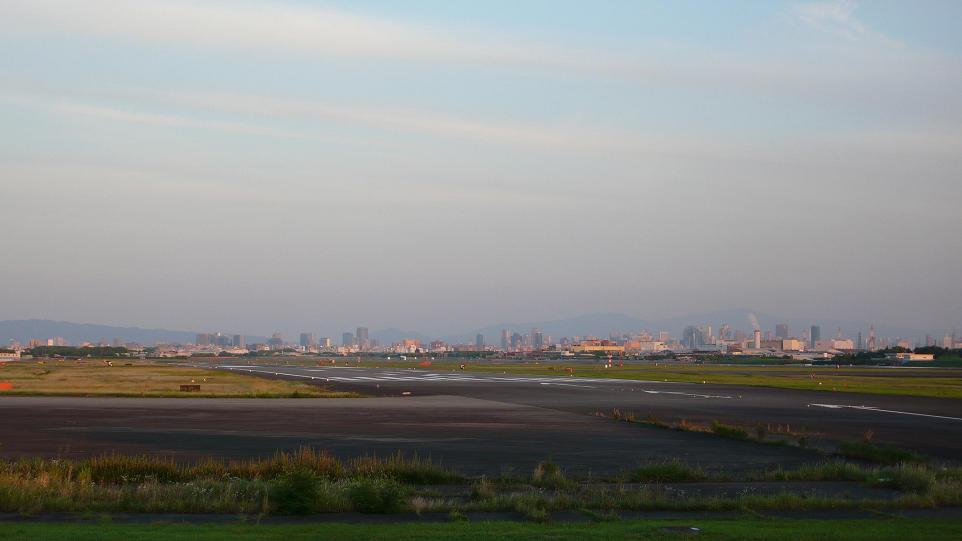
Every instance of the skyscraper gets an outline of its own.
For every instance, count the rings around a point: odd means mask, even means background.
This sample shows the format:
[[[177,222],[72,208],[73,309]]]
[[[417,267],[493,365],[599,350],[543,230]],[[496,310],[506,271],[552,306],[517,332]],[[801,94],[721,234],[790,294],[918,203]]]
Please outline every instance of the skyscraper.
[[[533,328],[531,335],[532,344],[532,348],[537,351],[544,349],[544,336],[541,330],[537,328]]]
[[[281,333],[274,333],[270,339],[269,338],[268,344],[271,350],[279,350],[283,348],[284,342]]]
[[[522,348],[523,344],[523,336],[518,332],[512,334],[510,344],[510,349],[513,351],[518,351]]]
[[[308,348],[314,347],[317,345],[316,338],[314,333],[301,333],[299,342],[301,347]]]
[[[351,347],[355,345],[355,339],[354,334],[345,331],[342,335],[342,346],[347,347]]]
[[[483,351],[485,346],[485,340],[484,335],[480,333],[476,335],[476,349],[479,351]]]
[[[235,334],[233,337],[232,342],[232,346],[237,347],[245,347],[245,340],[244,336],[239,334]]]
[[[789,335],[788,324],[782,323],[776,324],[775,331],[776,337],[782,339],[788,339]]]
[[[820,326],[812,325],[810,329],[810,345],[813,349],[819,340],[820,342]]]
[[[501,350],[507,351],[509,347],[509,333],[508,329],[501,329]]]
[[[368,328],[364,327],[357,327],[355,337],[357,344],[360,349],[364,350],[368,349],[370,345],[368,333]]]

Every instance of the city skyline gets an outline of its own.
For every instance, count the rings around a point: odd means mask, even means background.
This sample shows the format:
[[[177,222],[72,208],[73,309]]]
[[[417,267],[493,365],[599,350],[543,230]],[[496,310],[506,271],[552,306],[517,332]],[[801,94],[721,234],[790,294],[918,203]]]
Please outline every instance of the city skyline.
[[[118,329],[123,335],[128,331],[153,332],[179,337],[150,340],[127,340],[136,343],[188,343],[200,346],[251,346],[258,342],[275,346],[285,345],[354,347],[362,351],[386,346],[399,340],[413,339],[425,343],[432,342],[484,344],[487,348],[517,349],[520,343],[535,350],[560,338],[601,338],[648,334],[666,342],[669,336],[676,342],[690,344],[708,344],[701,336],[716,337],[724,340],[749,338],[753,329],[760,329],[759,338],[767,341],[788,339],[797,340],[812,347],[822,338],[833,339],[850,338],[859,348],[876,349],[875,338],[885,346],[904,340],[914,346],[936,345],[945,336],[959,335],[959,327],[949,326],[939,329],[905,329],[872,322],[845,322],[824,318],[786,318],[744,309],[702,314],[657,320],[644,320],[621,314],[590,314],[573,318],[552,321],[521,323],[502,322],[479,329],[448,335],[415,329],[383,328],[370,332],[367,327],[356,327],[353,331],[309,330],[311,325],[302,325],[293,331],[278,331],[242,334],[229,330],[201,332],[149,329],[100,326],[100,342],[108,345],[107,335],[116,335],[107,329]],[[0,321],[0,335],[11,324],[20,327],[19,338],[25,341],[24,326],[29,327],[30,321]],[[38,323],[53,325],[62,324],[82,328],[92,325],[40,320]],[[95,331],[88,331],[82,341],[97,342]],[[34,334],[56,336],[57,332],[30,331]],[[700,338],[693,342],[691,332]]]
[[[224,2],[129,0],[121,10],[111,1],[15,0],[6,2],[0,25],[0,85],[0,186],[5,204],[0,223],[5,232],[0,319],[44,318],[177,328],[284,329],[337,329],[351,321],[453,334],[501,321],[542,321],[576,314],[614,312],[652,318],[745,306],[765,312],[816,315],[933,330],[962,322],[962,241],[957,203],[962,197],[962,50],[954,23],[962,17],[962,3],[814,1],[711,3],[582,2],[451,4],[427,0],[404,3]]]

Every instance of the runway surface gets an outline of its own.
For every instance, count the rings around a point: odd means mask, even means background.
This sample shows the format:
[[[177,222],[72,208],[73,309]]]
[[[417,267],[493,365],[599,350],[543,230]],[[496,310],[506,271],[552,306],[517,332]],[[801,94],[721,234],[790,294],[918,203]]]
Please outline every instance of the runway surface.
[[[553,376],[530,376],[422,369],[407,370],[345,367],[284,367],[227,365],[222,368],[263,376],[305,380],[341,389],[354,390],[369,394],[390,395],[409,393],[413,396],[449,395],[545,408],[586,415],[618,409],[623,412],[632,412],[639,418],[651,416],[663,421],[687,420],[704,424],[713,420],[742,425],[780,425],[809,434],[809,439],[857,440],[870,430],[874,441],[905,446],[936,457],[955,460],[962,456],[962,401],[954,399],[816,391],[806,391],[744,386]]]
[[[788,468],[821,459],[811,450],[724,439],[713,435],[661,429],[643,424],[618,422],[595,415],[616,408],[642,419],[650,415],[666,422],[684,419],[704,424],[714,420],[751,426],[756,423],[790,425],[793,431],[805,431],[812,444],[830,448],[834,440],[855,440],[871,429],[877,441],[894,443],[952,461],[962,456],[962,414],[958,400],[794,391],[764,388],[588,378],[523,376],[453,372],[332,367],[223,366],[253,376],[302,380],[338,389],[359,391],[378,398],[336,399],[256,399],[0,397],[0,455],[9,458],[27,456],[88,456],[116,451],[180,457],[226,456],[237,457],[264,456],[305,445],[328,450],[343,459],[371,454],[418,453],[469,474],[529,473],[540,460],[552,459],[571,472],[610,474],[641,464],[677,458],[713,471],[746,471],[779,466]]]

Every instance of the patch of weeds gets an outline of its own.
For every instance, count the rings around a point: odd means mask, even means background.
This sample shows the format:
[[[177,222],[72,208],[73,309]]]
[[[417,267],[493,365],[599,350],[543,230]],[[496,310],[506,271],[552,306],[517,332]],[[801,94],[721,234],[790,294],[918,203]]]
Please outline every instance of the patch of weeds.
[[[565,476],[558,465],[550,461],[545,461],[538,464],[532,475],[532,483],[537,486],[547,488],[562,488],[570,485],[571,483]]]
[[[647,424],[661,428],[670,428],[670,425],[660,420],[652,414],[649,414],[643,422]]]
[[[619,514],[613,510],[594,510],[586,508],[582,508],[577,510],[584,516],[594,522],[612,522],[620,520],[621,518]]]
[[[869,472],[857,465],[840,460],[825,462],[814,465],[806,465],[794,470],[778,470],[766,472],[762,479],[772,481],[849,481],[864,482],[873,475]]]
[[[689,466],[677,460],[660,463],[648,464],[635,469],[629,476],[629,480],[633,482],[658,482],[663,483],[674,482],[697,481],[706,479],[707,475],[700,469]]]
[[[924,466],[912,464],[901,464],[895,467],[883,469],[879,471],[877,476],[869,482],[874,486],[893,488],[905,492],[923,494],[929,491],[936,482],[935,475]]]
[[[456,508],[450,510],[448,514],[448,519],[453,522],[467,522],[469,519],[462,510]]]
[[[403,491],[397,483],[388,479],[367,479],[355,483],[349,488],[347,493],[353,509],[362,513],[395,513],[401,510],[403,503]]]
[[[496,489],[492,482],[485,477],[482,477],[477,483],[473,485],[471,496],[473,500],[479,500],[493,497],[496,493]]]
[[[711,423],[711,432],[716,435],[727,438],[739,440],[747,440],[749,436],[748,432],[741,428],[732,425],[728,425],[721,423],[716,420]]]
[[[873,444],[867,441],[859,442],[846,442],[839,445],[837,452],[841,456],[860,459],[881,464],[888,464],[892,465],[902,463],[924,463],[926,460],[921,456],[911,451],[893,446],[882,446]]]
[[[318,479],[312,472],[300,470],[290,473],[278,479],[270,490],[270,498],[273,503],[274,511],[282,515],[304,515],[312,513],[315,509],[315,505],[318,495]]]

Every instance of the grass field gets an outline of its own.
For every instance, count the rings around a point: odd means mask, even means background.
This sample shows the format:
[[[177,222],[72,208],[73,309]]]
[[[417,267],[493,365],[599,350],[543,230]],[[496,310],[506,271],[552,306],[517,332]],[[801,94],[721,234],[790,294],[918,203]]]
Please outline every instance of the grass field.
[[[958,539],[962,521],[921,519],[831,520],[799,520],[747,518],[723,520],[657,520],[564,524],[541,524],[502,522],[471,522],[384,524],[331,524],[267,525],[241,524],[219,525],[159,524],[126,525],[118,524],[9,523],[0,528],[0,540],[45,540],[49,541],[126,540],[162,541],[175,539],[252,541],[265,540],[289,541],[323,539],[330,541],[389,540],[405,541],[428,540],[478,541],[521,540],[585,541],[618,539],[633,540],[663,540],[696,539],[706,541],[797,541],[834,540],[913,541]],[[699,528],[696,536],[690,527]]]
[[[298,397],[311,398],[357,396],[351,393],[328,391],[321,387],[298,382],[258,378],[220,371],[181,367],[138,361],[113,361],[113,367],[100,360],[72,361],[48,360],[44,361],[19,361],[0,364],[0,395],[93,396],[130,397],[214,397],[269,398]],[[180,391],[180,384],[200,384],[200,391],[192,392]]]
[[[385,457],[362,456],[345,462],[321,451],[304,448],[295,453],[279,453],[268,459],[212,459],[188,462],[159,457],[110,455],[79,460],[33,458],[0,463],[0,512],[32,515],[46,513],[152,513],[223,514],[247,517],[355,512],[379,514],[511,512],[536,522],[550,520],[552,513],[589,510],[601,517],[613,512],[654,511],[757,512],[873,509],[883,513],[903,509],[962,507],[962,470],[916,463],[868,467],[840,461],[822,462],[795,470],[761,470],[735,479],[726,474],[710,474],[681,462],[654,463],[607,478],[568,476],[560,465],[543,461],[530,475],[470,478],[422,458],[397,455]],[[737,493],[702,492],[694,483],[706,482],[742,483],[745,488]],[[817,493],[812,490],[821,482],[847,482],[843,490]]]
[[[603,368],[603,361],[459,361],[435,360],[429,368],[423,368],[414,361],[388,361],[380,359],[364,359],[361,366],[371,366],[441,370],[458,370],[463,362],[467,371],[519,374],[631,379],[680,382],[745,385],[808,390],[922,396],[949,398],[962,398],[962,371],[953,369],[911,368],[846,367],[842,369],[832,367],[790,366],[712,365],[689,365],[676,363],[631,361],[621,367]]]

